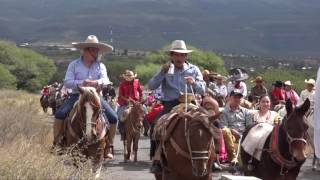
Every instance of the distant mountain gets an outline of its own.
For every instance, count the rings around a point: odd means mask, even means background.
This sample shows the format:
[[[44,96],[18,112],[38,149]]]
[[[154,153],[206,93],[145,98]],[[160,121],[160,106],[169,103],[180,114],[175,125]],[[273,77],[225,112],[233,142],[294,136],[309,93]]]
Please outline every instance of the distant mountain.
[[[89,0],[0,0],[0,38],[12,40],[19,42],[32,41],[53,42],[66,42],[83,40],[88,34],[95,34],[103,40],[108,41],[110,37],[109,32],[112,27],[114,44],[116,47],[136,49],[157,49],[175,39],[184,39],[187,43],[204,49],[222,52],[229,52],[268,56],[320,56],[319,46],[320,38],[320,0],[314,0]]]

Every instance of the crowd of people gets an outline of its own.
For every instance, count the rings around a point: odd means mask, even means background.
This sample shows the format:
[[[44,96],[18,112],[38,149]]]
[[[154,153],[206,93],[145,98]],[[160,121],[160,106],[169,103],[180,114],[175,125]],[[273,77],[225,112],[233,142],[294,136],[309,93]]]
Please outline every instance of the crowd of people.
[[[294,106],[298,106],[308,98],[314,105],[315,83],[315,79],[309,79],[305,80],[306,87],[299,95],[294,89],[294,84],[289,80],[284,82],[278,81],[273,83],[272,89],[268,90],[265,86],[263,77],[257,76],[254,80],[255,85],[248,90],[247,84],[245,82],[249,77],[248,73],[243,69],[237,68],[230,70],[228,77],[205,69],[201,72],[199,67],[193,64],[188,61],[188,54],[193,53],[187,47],[183,40],[176,40],[172,42],[170,50],[168,52],[169,57],[168,62],[162,65],[160,70],[152,77],[148,83],[149,92],[145,93],[138,79],[137,74],[130,70],[126,70],[122,76],[122,80],[119,85],[118,96],[116,97],[114,89],[112,95],[105,95],[117,99],[118,107],[116,113],[102,97],[101,102],[106,116],[110,124],[110,128],[109,132],[111,135],[108,141],[109,149],[113,148],[113,142],[116,131],[117,124],[121,134],[123,134],[123,116],[131,102],[139,102],[146,105],[146,118],[152,127],[161,116],[171,111],[173,108],[181,103],[180,98],[182,94],[197,94],[201,96],[210,96],[217,100],[222,114],[215,125],[221,128],[227,152],[228,161],[232,163],[237,162],[237,145],[242,134],[247,126],[255,122],[264,122],[272,124],[279,123],[281,120],[280,116],[275,110],[285,103],[285,101],[290,100]],[[78,86],[89,86],[96,87],[100,85],[106,85],[110,84],[105,65],[100,60],[102,54],[111,51],[112,47],[107,44],[99,42],[96,36],[90,35],[85,42],[78,43],[74,43],[74,46],[82,51],[81,56],[69,64],[64,81],[64,86],[72,90],[64,104],[59,108],[55,114],[54,129],[54,146],[58,146],[61,140],[63,133],[63,121],[79,97]],[[157,146],[156,142],[151,137],[151,145],[150,156],[154,162],[150,171],[155,173],[161,171],[159,159],[156,152]],[[113,157],[110,150],[107,154],[108,159]],[[107,94],[111,91],[107,91],[103,94]]]

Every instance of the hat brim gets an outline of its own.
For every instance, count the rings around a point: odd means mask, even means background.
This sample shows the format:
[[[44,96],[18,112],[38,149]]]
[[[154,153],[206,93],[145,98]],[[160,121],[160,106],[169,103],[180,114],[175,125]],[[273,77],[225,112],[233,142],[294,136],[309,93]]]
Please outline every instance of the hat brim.
[[[103,53],[111,52],[113,49],[114,48],[110,45],[103,43],[93,43],[77,42],[73,42],[72,44],[75,48],[80,49],[84,49],[90,47],[97,48]]]
[[[174,52],[183,54],[187,54],[193,52],[193,50],[170,50],[167,52]]]
[[[126,80],[132,80],[136,78],[137,76],[137,74],[132,75],[134,76],[130,76],[123,74],[122,73],[122,78],[124,78]]]
[[[224,76],[216,76],[215,79],[224,80],[224,81],[228,79]]]
[[[239,78],[237,77],[230,77],[229,80],[232,81],[242,81],[248,79],[248,75],[246,74],[247,75],[242,75],[244,76]]]
[[[236,96],[243,97],[243,94],[239,93],[233,93],[235,94],[230,94],[230,96]]]

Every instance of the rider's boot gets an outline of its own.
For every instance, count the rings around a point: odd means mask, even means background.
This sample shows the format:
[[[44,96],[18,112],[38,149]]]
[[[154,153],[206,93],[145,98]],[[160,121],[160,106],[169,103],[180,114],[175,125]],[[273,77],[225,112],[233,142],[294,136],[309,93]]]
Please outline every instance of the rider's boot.
[[[116,125],[118,124],[111,124],[110,127],[109,132],[107,138],[108,136],[107,142],[108,140],[107,145],[105,151],[105,158],[112,159],[113,159],[114,150],[113,149],[114,140],[116,132]]]
[[[58,119],[54,119],[53,128],[53,149],[57,151],[61,150],[61,149],[63,146],[64,130],[64,120]]]
[[[154,156],[151,168],[150,167],[150,172],[156,174],[161,173],[162,171],[161,162],[160,164],[161,148],[159,147],[158,146]]]

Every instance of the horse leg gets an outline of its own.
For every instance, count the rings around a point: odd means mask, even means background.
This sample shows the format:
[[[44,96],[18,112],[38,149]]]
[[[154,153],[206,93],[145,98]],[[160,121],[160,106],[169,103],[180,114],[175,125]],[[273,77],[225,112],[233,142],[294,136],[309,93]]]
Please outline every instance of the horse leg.
[[[140,134],[137,134],[134,139],[133,144],[134,158],[134,162],[137,162],[137,156],[138,146],[139,138]]]
[[[127,139],[126,137],[123,141],[124,147],[124,162],[127,162],[127,158],[128,154],[127,149],[128,144],[127,143]]]
[[[102,168],[102,164],[104,157],[104,152],[105,140],[103,139],[96,144],[92,145],[91,149],[92,150],[88,152],[90,153],[89,155],[94,157],[92,163],[93,163],[93,167],[92,170],[94,174],[95,172],[95,179],[99,178],[100,177],[100,173]]]
[[[130,160],[131,154],[131,146],[133,137],[132,139],[132,137],[128,137],[127,140],[128,140],[127,151],[128,155],[127,153],[127,159]]]

